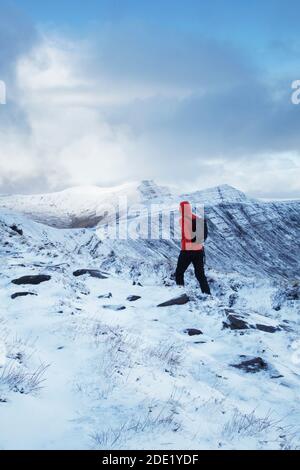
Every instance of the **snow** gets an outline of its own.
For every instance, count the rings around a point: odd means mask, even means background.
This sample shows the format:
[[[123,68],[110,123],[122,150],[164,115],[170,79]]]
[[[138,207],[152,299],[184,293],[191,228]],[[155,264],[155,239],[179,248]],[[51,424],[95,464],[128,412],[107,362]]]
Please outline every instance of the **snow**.
[[[290,241],[297,247],[297,218],[294,226],[288,216],[297,217],[299,205],[288,203],[240,202],[228,202],[236,220],[245,227],[248,211],[261,222],[254,249],[261,247],[268,256],[259,265],[243,247],[243,239],[236,234],[219,202],[211,203],[210,216],[218,224],[223,219],[228,227],[230,241],[222,243],[223,253],[217,251],[220,235],[212,228],[207,250],[207,270],[213,294],[212,299],[201,295],[190,271],[186,275],[187,286],[183,289],[175,286],[171,278],[178,251],[177,242],[147,241],[107,241],[100,243],[93,228],[60,229],[38,223],[12,209],[0,209],[1,262],[0,279],[0,449],[277,449],[300,448],[300,408],[299,404],[300,364],[293,359],[300,329],[298,300],[285,299],[285,294],[292,285],[297,287],[297,260],[287,258],[284,272],[277,268],[273,258],[276,247],[268,242],[280,227],[281,244],[288,244],[281,220],[284,215]],[[252,357],[262,357],[269,369],[253,373],[247,373],[231,366]],[[15,286],[10,280],[29,274],[50,274],[51,280],[37,285]],[[229,308],[253,327],[246,330],[223,329]],[[86,275],[75,277],[72,273],[79,268],[103,269],[108,272],[108,279],[97,279]],[[186,292],[191,301],[184,305],[158,308],[157,305]],[[170,196],[166,190],[154,192],[144,183],[143,198],[167,200]],[[257,323],[278,327],[275,333],[262,332],[254,327]],[[13,292],[29,291],[36,294],[11,299]],[[188,328],[198,328],[203,335],[191,336],[184,332]],[[80,189],[82,207],[87,203],[81,195],[86,192],[87,200],[94,190]],[[279,292],[281,301],[279,311],[272,307]],[[23,236],[12,230],[13,224],[23,230]],[[142,297],[132,302],[126,299],[130,294]],[[230,247],[236,247],[234,264],[231,258]],[[115,305],[127,307],[121,310],[104,308]],[[267,205],[264,213],[261,204]],[[45,206],[39,208],[41,215]]]
[[[103,213],[103,208],[114,206],[119,199],[126,196],[128,205],[137,204],[154,197],[159,200],[159,196],[166,197],[169,193],[168,189],[163,187],[158,186],[152,181],[126,183],[115,187],[81,186],[67,189],[63,191],[54,193],[31,195],[22,195],[0,196],[0,208],[10,209],[28,215],[37,221],[40,221],[56,227],[65,228],[77,226],[81,227],[82,218],[85,222],[90,219],[93,223],[95,218]]]

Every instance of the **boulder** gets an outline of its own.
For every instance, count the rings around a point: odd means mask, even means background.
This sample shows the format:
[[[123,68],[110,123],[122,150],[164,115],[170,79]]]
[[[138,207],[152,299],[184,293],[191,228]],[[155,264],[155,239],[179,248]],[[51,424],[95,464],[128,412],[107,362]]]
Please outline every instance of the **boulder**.
[[[248,373],[255,373],[263,370],[267,370],[268,368],[268,364],[260,357],[256,357],[251,359],[240,362],[242,363],[236,364],[231,364],[231,366],[242,370]]]
[[[76,277],[78,277],[86,274],[92,277],[100,279],[107,279],[108,276],[106,274],[99,270],[93,269],[79,269],[75,271],[74,270],[73,275]]]
[[[131,301],[131,302],[134,301],[138,300],[142,297],[141,296],[135,295],[129,295],[126,300]]]
[[[11,299],[14,299],[18,297],[26,296],[30,295],[33,296],[37,296],[37,294],[36,293],[28,292],[18,292],[16,293],[15,293],[11,295]]]
[[[157,307],[165,307],[175,305],[183,305],[189,302],[190,298],[186,295],[188,294],[183,294],[183,295],[173,298],[167,301],[157,305]]]
[[[20,285],[30,284],[33,285],[37,285],[43,282],[49,281],[51,278],[51,276],[47,275],[28,275],[30,276],[25,276],[15,279],[11,281],[13,284]]]
[[[184,333],[186,333],[190,336],[202,335],[204,333],[200,330],[195,328],[188,328],[184,330]]]

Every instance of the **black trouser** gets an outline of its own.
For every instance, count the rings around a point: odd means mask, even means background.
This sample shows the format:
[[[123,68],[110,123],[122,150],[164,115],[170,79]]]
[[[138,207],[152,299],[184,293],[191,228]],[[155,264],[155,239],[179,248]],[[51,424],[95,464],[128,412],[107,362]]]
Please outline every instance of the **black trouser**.
[[[204,268],[204,250],[199,250],[195,251],[189,250],[184,251],[182,250],[179,255],[176,271],[176,284],[184,286],[184,274],[187,269],[191,263],[193,264],[195,275],[200,285],[201,289],[203,293],[210,294],[210,289],[205,275]]]

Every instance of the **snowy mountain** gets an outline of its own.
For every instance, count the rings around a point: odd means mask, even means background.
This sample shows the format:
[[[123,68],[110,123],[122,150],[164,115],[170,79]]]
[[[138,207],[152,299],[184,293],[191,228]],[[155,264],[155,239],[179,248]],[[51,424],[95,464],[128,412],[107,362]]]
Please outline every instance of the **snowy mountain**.
[[[87,449],[94,448],[155,449],[294,449],[300,446],[300,410],[298,397],[300,384],[299,249],[300,206],[298,201],[266,202],[252,199],[227,185],[181,196],[150,181],[112,188],[76,188],[53,194],[29,196],[1,196],[0,201],[0,449]],[[99,239],[96,225],[103,205],[114,204],[121,195],[126,195],[131,204],[165,204],[166,210],[184,198],[196,204],[204,202],[210,234],[206,244],[206,268],[213,295],[211,299],[201,295],[191,272],[186,273],[186,289],[174,286],[173,275],[179,250],[178,240],[121,240]],[[172,306],[158,307],[161,303],[178,297],[182,300]],[[144,218],[143,213],[135,217],[138,222]]]
[[[168,188],[158,186],[152,181],[137,182],[128,183],[111,188],[102,188],[95,186],[88,186],[71,188],[60,192],[55,193],[32,195],[0,196],[0,208],[11,209],[27,215],[34,220],[40,222],[56,227],[63,228],[69,228],[92,227],[97,225],[101,220],[103,207],[115,204],[118,199],[126,196],[128,204],[136,204],[154,200],[160,201],[171,196],[169,192]]]
[[[187,199],[196,204],[214,205],[224,203],[247,203],[256,201],[249,198],[242,192],[228,185],[223,185],[208,189],[180,195],[166,187],[157,185],[153,180],[145,180],[141,182],[133,182],[110,188],[102,188],[95,186],[74,187],[63,191],[49,194],[0,196],[0,208],[11,209],[27,215],[36,221],[60,228],[75,228],[96,226],[101,220],[103,205],[116,205],[118,199],[126,196],[129,205],[133,204],[170,203],[177,203],[181,200]]]
[[[204,204],[210,232],[210,236],[207,245],[207,254],[210,260],[210,266],[221,271],[235,271],[247,274],[254,272],[267,276],[299,277],[300,260],[298,255],[300,247],[299,229],[300,223],[300,201],[261,201],[250,198],[240,191],[227,185],[182,195],[176,194],[165,187],[158,186],[152,181],[144,181],[140,183],[131,183],[112,188],[85,187],[74,188],[57,193],[28,196],[0,196],[0,207],[20,212],[35,220],[55,227],[66,228],[94,227],[98,224],[114,222],[103,215],[106,208],[116,207],[120,198],[126,196],[129,205],[142,204],[146,205],[164,203],[167,211],[170,204],[174,208],[176,216],[178,202],[183,199],[188,199],[194,204]],[[133,257],[137,258],[138,262],[150,260],[152,266],[153,258],[158,262],[166,258],[176,258],[179,243],[169,240],[158,241],[149,239],[136,242],[131,240],[124,244],[122,240],[105,244],[113,250],[124,245],[125,253],[129,246]],[[121,208],[120,217],[125,215]]]

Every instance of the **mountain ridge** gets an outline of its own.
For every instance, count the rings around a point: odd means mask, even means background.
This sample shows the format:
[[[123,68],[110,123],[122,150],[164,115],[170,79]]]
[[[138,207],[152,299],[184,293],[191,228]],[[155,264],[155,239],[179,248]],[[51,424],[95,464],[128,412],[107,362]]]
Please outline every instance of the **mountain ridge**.
[[[0,208],[10,209],[24,214],[36,221],[60,228],[70,228],[93,227],[102,219],[98,216],[102,205],[114,205],[117,199],[126,196],[129,205],[133,204],[168,203],[176,203],[183,199],[188,199],[193,203],[211,205],[227,202],[241,202],[254,201],[241,191],[229,185],[222,185],[189,193],[180,194],[166,186],[157,185],[154,180],[143,180],[139,182],[133,182],[111,187],[85,186],[78,186],[51,193],[28,195],[10,195],[0,196]]]

